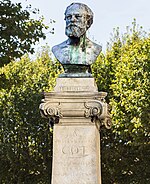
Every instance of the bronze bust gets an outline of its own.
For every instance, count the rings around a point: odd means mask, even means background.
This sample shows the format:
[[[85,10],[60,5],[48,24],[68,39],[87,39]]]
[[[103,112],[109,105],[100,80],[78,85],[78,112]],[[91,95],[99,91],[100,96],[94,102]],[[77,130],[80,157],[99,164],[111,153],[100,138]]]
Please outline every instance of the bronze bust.
[[[52,51],[55,56],[59,62],[63,65],[65,71],[66,72],[60,76],[62,77],[92,77],[91,72],[90,65],[93,64],[96,59],[100,53],[101,51],[101,46],[93,42],[86,37],[86,32],[90,27],[93,22],[93,13],[90,8],[86,5],[81,3],[73,3],[69,6],[68,6],[65,12],[65,16],[66,26],[65,33],[68,37],[68,39],[62,43],[57,45],[52,48]]]

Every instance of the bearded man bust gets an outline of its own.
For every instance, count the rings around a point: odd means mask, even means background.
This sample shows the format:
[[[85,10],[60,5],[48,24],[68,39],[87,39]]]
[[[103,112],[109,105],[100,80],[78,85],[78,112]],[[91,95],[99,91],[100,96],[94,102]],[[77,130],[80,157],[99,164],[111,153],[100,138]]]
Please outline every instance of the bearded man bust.
[[[90,8],[86,5],[81,3],[73,3],[69,6],[68,6],[65,12],[65,16],[66,26],[65,33],[68,37],[68,39],[62,43],[53,47],[52,50],[53,53],[59,62],[62,64],[65,71],[60,77],[92,77],[91,73],[91,69],[90,65],[93,64],[96,59],[100,53],[102,49],[101,50],[101,46],[93,42],[86,37],[86,32],[90,27],[93,22],[93,13]]]

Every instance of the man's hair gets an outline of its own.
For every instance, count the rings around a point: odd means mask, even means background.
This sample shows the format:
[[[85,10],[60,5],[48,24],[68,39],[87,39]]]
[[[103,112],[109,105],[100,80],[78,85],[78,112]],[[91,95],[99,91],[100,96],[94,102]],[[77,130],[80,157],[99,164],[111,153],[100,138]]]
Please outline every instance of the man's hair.
[[[65,16],[67,12],[72,6],[77,5],[82,9],[83,8],[85,10],[85,14],[87,19],[87,29],[92,25],[93,21],[93,13],[91,9],[86,5],[82,3],[74,3],[70,4],[66,9],[65,14]]]

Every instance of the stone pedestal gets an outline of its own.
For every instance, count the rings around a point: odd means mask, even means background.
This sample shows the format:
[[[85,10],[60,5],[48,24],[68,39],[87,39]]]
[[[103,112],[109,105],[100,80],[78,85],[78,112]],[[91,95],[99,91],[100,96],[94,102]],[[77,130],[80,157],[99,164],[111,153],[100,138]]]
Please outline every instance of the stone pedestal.
[[[53,92],[45,93],[45,97],[43,101],[40,106],[40,109],[43,116],[50,119],[54,124],[53,147],[53,157],[52,180],[52,184],[101,184],[100,153],[100,137],[99,133],[100,127],[105,125],[107,129],[111,127],[111,123],[109,114],[108,110],[108,106],[105,101],[107,93],[103,92],[98,92],[97,87],[95,83],[94,78],[58,78]]]
[[[98,129],[93,125],[82,125],[82,121],[81,123],[80,121],[81,125],[69,125],[65,126],[57,125],[54,127],[54,131],[53,160],[53,164],[52,183],[55,184],[99,184],[101,183],[100,168],[100,141]]]

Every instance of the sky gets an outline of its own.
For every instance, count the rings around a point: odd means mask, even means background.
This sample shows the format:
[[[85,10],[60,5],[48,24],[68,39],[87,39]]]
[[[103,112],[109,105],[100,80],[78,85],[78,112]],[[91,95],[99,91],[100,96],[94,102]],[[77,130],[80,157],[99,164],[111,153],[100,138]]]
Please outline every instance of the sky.
[[[66,7],[70,5],[73,2],[78,2],[83,3],[87,5],[91,8],[94,13],[94,21],[90,29],[88,30],[87,35],[91,40],[101,45],[105,52],[107,42],[109,42],[111,37],[111,33],[113,32],[113,29],[119,27],[120,33],[124,33],[126,30],[126,26],[132,26],[133,19],[135,18],[138,25],[143,26],[145,31],[150,31],[150,0],[12,0],[12,2],[21,2],[24,7],[28,4],[31,4],[33,8],[39,8],[40,12],[40,15],[43,15],[45,19],[45,23],[55,28],[54,34],[47,33],[46,35],[47,37],[45,41],[40,41],[36,46],[36,48],[39,48],[47,43],[51,47],[60,43],[66,40],[67,38],[65,34],[65,27],[64,14]],[[51,19],[57,22],[50,24]]]

